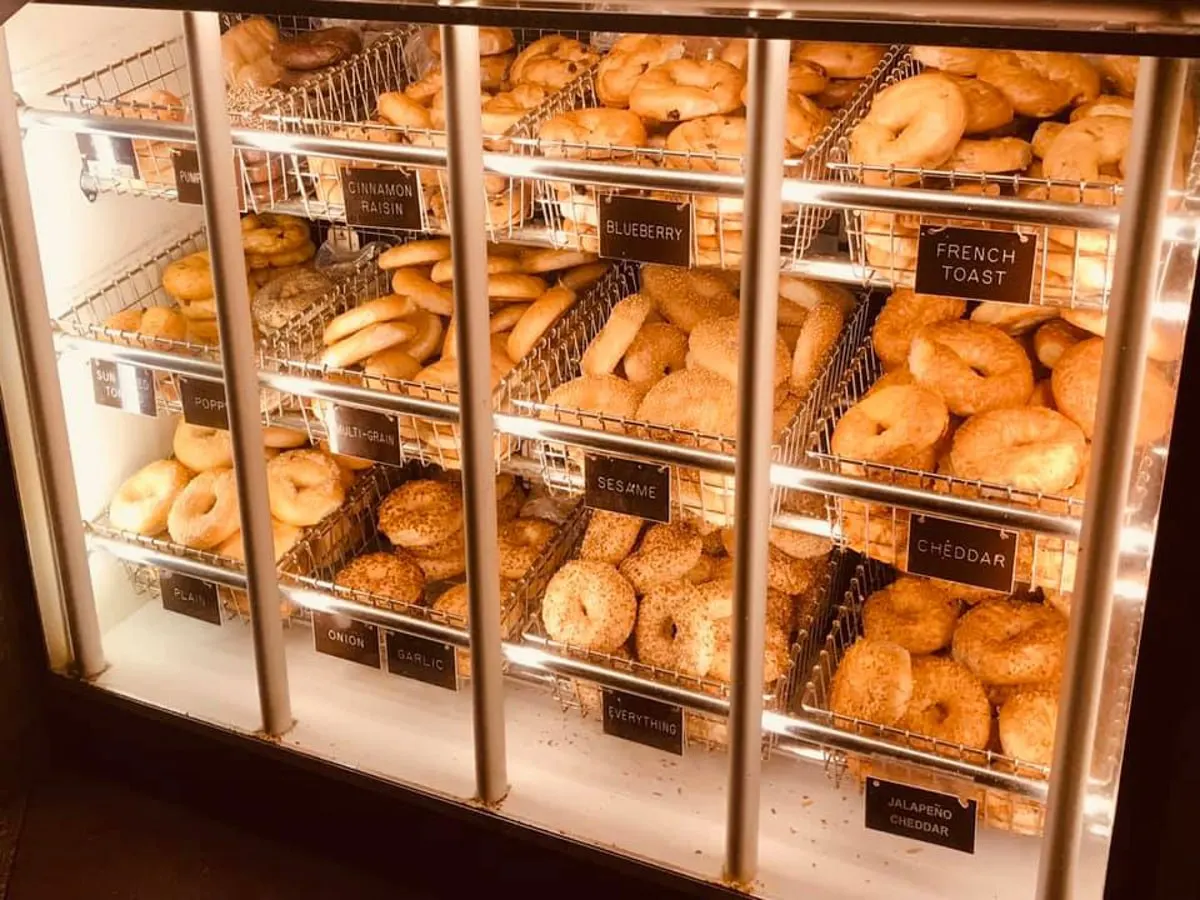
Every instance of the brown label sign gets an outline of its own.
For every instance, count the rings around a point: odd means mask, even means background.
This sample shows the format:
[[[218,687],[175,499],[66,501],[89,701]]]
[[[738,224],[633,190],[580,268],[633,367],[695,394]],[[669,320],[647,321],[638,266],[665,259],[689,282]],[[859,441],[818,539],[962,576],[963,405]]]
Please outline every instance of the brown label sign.
[[[682,707],[665,703],[622,691],[602,687],[602,720],[604,733],[678,755],[683,755],[684,739],[684,720]]]
[[[193,577],[174,572],[159,570],[159,584],[162,603],[165,610],[185,615],[215,625],[222,625],[221,607],[216,585]]]
[[[686,267],[690,264],[691,235],[691,204],[612,194],[600,196],[599,221],[599,252],[601,257]]]
[[[156,393],[153,371],[140,367],[104,360],[92,359],[91,364],[94,402],[99,405],[152,417],[157,416]]]
[[[203,193],[197,151],[181,149],[172,150],[172,162],[178,202],[186,204],[197,205],[203,205]]]
[[[195,426],[227,430],[229,426],[224,384],[218,382],[180,377],[179,381],[180,397],[184,421]]]
[[[381,668],[379,636],[376,626],[356,621],[338,614],[321,612],[313,610],[312,615],[315,651],[377,669]]]
[[[907,572],[995,591],[1010,593],[1014,590],[1018,533],[925,515],[913,514],[910,519],[907,559]]]
[[[918,292],[975,300],[1025,304],[1030,302],[1038,242],[1036,235],[965,228],[922,225],[920,229],[914,289]]]
[[[616,457],[590,454],[585,454],[584,467],[585,490],[584,503],[588,508],[605,510],[635,516],[657,522],[669,523],[671,519],[671,484],[669,468]]]
[[[387,669],[389,673],[417,680],[454,691],[458,691],[455,648],[449,644],[401,632],[387,631],[385,635]]]
[[[420,188],[416,171],[396,169],[370,169],[342,167],[340,171],[344,197],[346,220],[349,225],[392,229],[421,230],[420,199]]]
[[[77,134],[76,139],[88,173],[95,177],[136,179],[141,175],[132,139],[100,134]]]
[[[327,420],[330,448],[334,453],[396,466],[401,465],[399,426],[395,419],[385,414],[347,406],[333,406]]]
[[[945,847],[970,854],[974,854],[977,804],[976,800],[962,800],[953,796],[868,777],[866,784],[865,809],[865,827],[870,829]]]

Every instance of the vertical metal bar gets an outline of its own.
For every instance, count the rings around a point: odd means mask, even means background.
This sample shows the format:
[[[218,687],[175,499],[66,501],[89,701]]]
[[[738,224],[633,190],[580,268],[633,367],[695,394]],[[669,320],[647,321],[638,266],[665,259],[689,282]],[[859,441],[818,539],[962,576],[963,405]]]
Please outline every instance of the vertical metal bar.
[[[38,463],[41,491],[74,662],[80,675],[93,679],[106,667],[85,545],[79,502],[41,264],[4,29],[0,28],[0,247],[4,254],[5,295],[8,299],[13,331],[11,337],[20,365],[25,397],[29,400],[28,419]],[[10,427],[24,419],[15,403],[5,405],[14,412]],[[0,346],[9,349],[9,339]]]
[[[264,733],[278,737],[293,725],[276,573],[272,524],[268,500],[254,334],[251,319],[236,186],[232,177],[234,159],[221,59],[219,20],[216,13],[184,12],[183,18],[210,258],[213,273],[227,408],[234,456],[246,566],[256,672]]]
[[[780,259],[781,195],[783,172],[784,112],[781,86],[786,84],[790,47],[789,41],[753,39],[749,41],[746,157],[743,225],[745,249],[742,262],[735,510],[736,527],[730,728],[729,799],[727,814],[725,877],[732,882],[749,889],[757,872],[761,760],[764,638],[767,579],[767,547],[771,513],[770,498],[771,426],[774,402],[773,375]]]
[[[441,31],[447,138],[448,213],[451,227],[460,414],[460,454],[463,482],[466,567],[469,591],[469,621],[477,797],[484,804],[497,804],[508,791],[503,695],[501,629],[495,490],[494,432],[490,367],[482,145],[480,106],[478,29],[472,26],[442,26]]]
[[[1133,465],[1150,328],[1162,247],[1161,226],[1170,182],[1187,70],[1186,60],[1144,58],[1140,65],[1131,144],[1128,155],[1114,273],[1100,383],[1092,458],[1083,519],[1070,626],[1068,656],[1061,693],[1047,814],[1039,870],[1039,899],[1064,900],[1073,896],[1112,610],[1113,589],[1120,558],[1120,547]]]

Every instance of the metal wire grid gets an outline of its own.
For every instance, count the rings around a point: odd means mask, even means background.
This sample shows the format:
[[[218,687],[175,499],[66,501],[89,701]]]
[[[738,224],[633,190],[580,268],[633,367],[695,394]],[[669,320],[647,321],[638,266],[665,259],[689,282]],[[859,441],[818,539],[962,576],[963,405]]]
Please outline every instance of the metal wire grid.
[[[833,679],[846,651],[863,635],[861,611],[867,596],[894,580],[894,571],[868,559],[859,565],[841,565],[842,579],[833,596],[841,598],[830,629],[817,655],[801,699],[802,712],[834,727],[1003,772],[1048,780],[1049,767],[1022,762],[994,750],[979,750],[832,712],[830,701]],[[848,770],[862,783],[868,776],[894,780],[977,801],[979,819],[991,827],[1029,835],[1041,835],[1045,806],[1037,801],[993,789],[974,786],[964,778],[883,757],[860,755],[826,748],[826,767],[837,780]]]
[[[913,287],[916,272],[918,237],[921,226],[948,226],[1015,232],[1036,237],[1038,241],[1030,303],[1041,305],[1107,309],[1116,249],[1116,235],[1103,231],[1035,225],[1011,225],[981,220],[845,208],[844,212],[852,262],[859,268],[864,279],[884,280],[896,286]],[[874,93],[860,94],[851,104],[835,151],[831,154],[830,167],[844,178],[877,185],[949,190],[959,192],[1101,206],[1118,206],[1123,189],[1118,182],[1068,182],[1023,174],[989,174],[948,170],[878,166],[849,162],[849,133],[868,113],[875,92],[919,73],[924,67],[904,49],[893,68],[884,74]],[[1194,163],[1186,179],[1189,193],[1194,191],[1199,176]]]
[[[735,437],[706,433],[619,416],[549,405],[546,400],[555,388],[581,375],[580,361],[585,350],[607,322],[615,303],[639,290],[637,270],[629,264],[616,265],[551,328],[511,374],[512,406],[522,414],[562,424],[629,435],[732,455],[737,451]],[[801,462],[806,436],[810,433],[858,339],[864,334],[867,317],[866,302],[860,302],[823,366],[820,375],[772,446],[775,459],[788,465]],[[734,514],[734,477],[684,466],[670,467],[672,504],[717,525],[732,525]],[[525,452],[538,460],[544,483],[554,492],[579,493],[583,484],[584,451],[559,442],[544,440],[527,442]],[[783,493],[774,488],[773,510],[777,513]]]
[[[867,333],[810,437],[808,456],[824,471],[856,475],[863,479],[975,499],[1005,502],[1075,517],[1082,515],[1083,501],[1077,498],[1026,491],[1003,485],[838,456],[832,452],[832,435],[840,418],[867,394],[884,370]],[[910,516],[917,514],[904,507],[872,503],[830,496],[825,501],[835,542],[900,569],[906,568]],[[1078,542],[1050,536],[1020,532],[1017,544],[1016,581],[1067,593],[1073,589]]]
[[[422,603],[406,603],[371,592],[348,588],[335,583],[338,572],[355,558],[373,552],[392,552],[393,546],[378,531],[378,508],[389,493],[407,481],[423,478],[445,480],[447,473],[416,461],[401,468],[378,465],[360,474],[354,494],[341,508],[307,533],[294,552],[307,565],[286,571],[286,579],[290,584],[364,605],[388,610],[415,619],[434,622],[466,632],[466,617],[433,609],[429,602],[453,586],[465,582],[465,575],[428,584]],[[501,629],[504,638],[516,637],[524,616],[524,598],[518,585],[502,597]],[[467,652],[459,650],[460,675],[467,676],[470,671],[463,671]]]
[[[336,282],[332,292],[264,338],[261,353],[263,367],[285,374],[324,379],[452,405],[458,404],[458,387],[395,378],[381,375],[367,378],[362,371],[325,365],[319,360],[326,347],[323,337],[326,326],[337,316],[369,300],[391,293],[390,273],[379,270],[371,260],[362,262],[349,278]],[[401,465],[414,462],[452,469],[461,468],[459,427],[457,423],[444,422],[413,414],[395,414],[400,436],[399,448]],[[294,426],[297,411],[302,417],[303,425],[314,442],[325,441],[329,435],[325,418],[331,405],[319,400],[294,402],[295,398],[278,395],[277,401],[264,409],[269,423]],[[499,382],[493,393],[494,409],[505,410],[510,407],[514,369]],[[511,456],[513,442],[507,435],[496,435],[493,441],[498,462]]]
[[[380,94],[402,90],[434,73],[440,61],[429,45],[427,29],[409,25],[378,40],[360,54],[316,80],[292,91],[255,114],[266,126],[283,132],[435,147],[445,146],[445,127],[428,129],[396,126],[380,119],[377,107]],[[286,175],[278,191],[272,191],[265,200],[249,199],[252,208],[286,208],[312,218],[346,221],[344,172],[346,168],[403,168],[360,162],[350,163],[323,157],[288,154],[282,158]],[[516,236],[534,212],[534,185],[522,179],[485,174],[485,224],[490,240],[504,240]],[[429,233],[450,233],[446,207],[448,185],[445,170],[418,168],[420,230]],[[536,116],[532,112],[502,134],[484,135],[487,149],[520,151],[528,146]],[[516,47],[521,49],[550,32],[538,29],[515,29]],[[582,32],[563,32],[584,41],[588,36]]]
[[[633,167],[662,167],[694,171],[742,173],[743,158],[711,152],[675,151],[663,147],[632,147],[540,140],[537,135],[541,126],[552,117],[572,110],[601,106],[596,94],[594,68],[584,73],[537,109],[526,130],[534,153],[545,156],[617,161]],[[692,265],[739,268],[742,254],[742,198],[652,190],[648,197],[690,204],[692,240]],[[636,191],[610,191],[587,185],[542,180],[537,182],[537,199],[556,245],[599,252],[599,211],[601,198],[615,193],[626,195],[644,195]],[[815,180],[827,178],[830,156],[850,121],[853,102],[837,111],[815,142],[798,157],[784,160],[784,178]],[[780,255],[785,262],[800,261],[833,212],[826,208],[784,203]],[[892,47],[871,76],[864,80],[856,95],[860,103],[869,98],[902,51]]]
[[[215,346],[187,340],[179,341],[111,327],[106,324],[113,316],[127,310],[160,307],[174,308],[179,305],[162,287],[163,274],[170,262],[207,248],[205,231],[197,231],[158,251],[147,261],[127,271],[88,294],[55,321],[56,327],[65,333],[79,337],[196,357],[210,361],[219,361],[219,349]],[[154,376],[159,413],[172,414],[180,412],[179,378],[175,373],[159,371]]]
[[[567,562],[576,557],[592,513],[580,503],[564,524],[558,534],[531,568],[518,589],[525,603],[523,640],[558,656],[578,659],[651,682],[665,683],[728,700],[729,684],[715,679],[699,677],[637,661],[631,654],[604,653],[556,641],[546,636],[541,615],[541,599],[552,576]],[[576,709],[585,718],[600,715],[602,691],[599,685],[584,678],[555,676],[555,695],[565,709]],[[686,745],[723,750],[728,744],[725,718],[688,710],[684,720]],[[795,684],[791,666],[795,654],[789,656],[789,666],[768,689],[764,697],[764,709],[786,711],[791,696],[788,692]],[[805,640],[813,623],[812,616],[805,615],[800,618],[800,639]],[[776,741],[775,735],[763,735],[763,753],[768,754]],[[820,594],[829,586],[819,583],[810,592]]]

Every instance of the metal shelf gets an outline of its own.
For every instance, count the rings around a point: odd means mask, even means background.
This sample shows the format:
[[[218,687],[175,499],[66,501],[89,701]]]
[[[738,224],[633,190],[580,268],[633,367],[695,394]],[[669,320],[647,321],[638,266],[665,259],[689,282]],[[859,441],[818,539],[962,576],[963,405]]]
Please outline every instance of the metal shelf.
[[[1115,232],[1119,217],[1117,208],[1031,200],[1014,197],[974,195],[928,189],[881,187],[848,182],[784,178],[781,199],[786,203],[839,210],[850,209],[971,219],[981,218],[1014,224],[1046,226]],[[509,178],[555,180],[606,187],[656,190],[730,197],[743,196],[744,178],[738,175],[677,169],[630,167],[612,163],[483,152],[484,172]],[[341,139],[238,128],[232,129],[234,148],[298,154],[372,163],[443,169],[446,165],[446,149]],[[23,127],[44,127],[86,134],[96,134],[188,144],[196,143],[192,125],[128,118],[115,118],[24,107],[20,116]],[[1192,215],[1176,214],[1164,220],[1165,238],[1185,238],[1193,232]]]
[[[784,745],[839,750],[849,753],[884,756],[908,764],[925,767],[940,774],[966,779],[979,785],[1042,801],[1046,799],[1046,782],[902,746],[870,736],[852,733],[806,718],[765,710],[762,717],[763,732],[774,736]],[[629,692],[710,716],[728,717],[729,701],[675,685],[647,679],[585,661],[551,653],[532,644],[504,641],[501,646],[512,676],[527,678],[563,677],[583,679],[602,687]],[[280,580],[279,589],[288,600],[305,609],[338,614],[386,629],[391,629],[464,648],[470,646],[467,630],[367,605],[288,582],[286,576]],[[128,562],[168,570],[243,591],[247,582],[244,573],[194,559],[172,555],[153,548],[89,531],[87,537],[89,547],[102,550]]]
[[[926,492],[904,486],[864,480],[845,475],[776,463],[771,465],[771,484],[781,487],[903,507],[919,513],[927,513],[995,527],[1010,528],[1074,540],[1079,538],[1080,519],[996,502]],[[733,455],[521,416],[511,413],[494,414],[495,430],[512,437],[559,442],[573,447],[632,457],[664,465],[681,465],[732,476],[737,459]],[[389,413],[418,416],[438,422],[457,423],[459,410],[452,404],[309,378],[260,370],[259,385],[299,396],[338,402]],[[119,345],[59,333],[59,345],[74,348],[91,357],[143,366],[210,381],[222,381],[220,364],[160,351]]]

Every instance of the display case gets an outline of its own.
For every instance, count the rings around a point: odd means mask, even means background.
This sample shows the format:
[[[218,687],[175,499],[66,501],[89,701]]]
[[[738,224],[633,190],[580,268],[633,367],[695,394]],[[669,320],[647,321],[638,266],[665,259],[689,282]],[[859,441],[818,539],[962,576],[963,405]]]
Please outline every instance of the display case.
[[[902,11],[867,2],[838,8],[560,3],[529,8],[324,0],[280,12],[263,3],[163,4],[180,12],[30,5],[0,31],[1,377],[30,559],[55,684],[79,685],[78,700],[113,696],[415,794],[639,861],[639,865],[758,896],[1067,898],[1104,896],[1127,746],[1150,739],[1129,733],[1144,621],[1173,600],[1155,540],[1183,527],[1160,516],[1189,395],[1180,389],[1197,261],[1196,20],[1116,3],[1064,8],[1054,28],[1035,4]],[[53,66],[29,52],[60,43]]]

